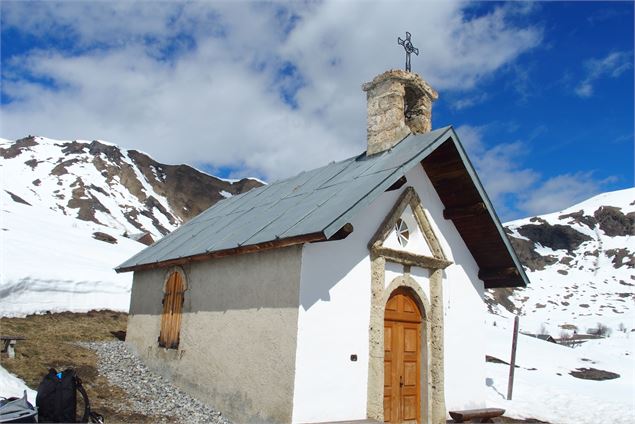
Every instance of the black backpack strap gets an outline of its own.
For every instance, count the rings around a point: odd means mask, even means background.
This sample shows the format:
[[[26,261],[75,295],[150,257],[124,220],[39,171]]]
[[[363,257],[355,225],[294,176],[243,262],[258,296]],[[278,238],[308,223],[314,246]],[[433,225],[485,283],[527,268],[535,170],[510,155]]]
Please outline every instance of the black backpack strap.
[[[88,396],[83,386],[80,378],[76,375],[76,387],[82,396],[84,401],[85,408],[84,409],[84,414],[81,421],[83,423],[87,423],[89,422],[103,424],[104,422],[104,418],[102,415],[91,410],[89,401]]]
[[[81,379],[77,376],[75,376],[76,387],[78,391],[79,391],[83,398],[84,404],[84,414],[81,420],[82,423],[87,423],[91,413],[89,400],[86,392],[82,384],[82,383]]]
[[[104,417],[100,414],[97,413],[91,410],[90,415],[91,422],[95,423],[104,424]]]

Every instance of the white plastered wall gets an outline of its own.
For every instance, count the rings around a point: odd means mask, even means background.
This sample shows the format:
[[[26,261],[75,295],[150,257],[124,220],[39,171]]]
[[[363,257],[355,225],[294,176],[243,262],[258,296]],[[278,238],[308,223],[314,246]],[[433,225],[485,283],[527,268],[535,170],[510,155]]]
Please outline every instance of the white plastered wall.
[[[384,194],[380,202],[375,202],[362,214],[352,220],[354,231],[345,240],[305,245],[302,254],[300,294],[300,304],[298,318],[298,338],[294,392],[293,422],[299,423],[366,419],[370,294],[370,262],[367,243],[398,196],[398,191]],[[351,361],[351,355],[357,355],[357,361]]]
[[[472,256],[452,221],[443,219],[443,205],[430,181],[423,171],[408,175],[408,182],[413,185],[420,197],[429,220],[446,256],[453,264],[444,270],[443,279],[444,321],[444,365],[446,410],[452,410],[485,407],[485,347],[484,328],[486,306],[483,301],[484,285],[478,277],[478,267]]]
[[[367,409],[371,266],[367,244],[404,189],[412,185],[423,202],[423,207],[448,259],[455,262],[444,271],[445,331],[445,368],[446,406],[450,409],[484,405],[485,363],[483,332],[485,306],[482,301],[483,283],[477,278],[478,268],[453,224],[443,218],[443,206],[421,166],[417,166],[406,175],[408,182],[402,189],[384,193],[362,212],[351,220],[355,231],[344,240],[304,245],[302,259],[295,382],[294,386],[293,423],[366,419]],[[409,274],[421,285],[426,296],[430,294],[428,270],[412,267]],[[386,286],[397,277],[403,275],[403,265],[386,263]],[[357,361],[351,361],[351,355],[357,355]]]

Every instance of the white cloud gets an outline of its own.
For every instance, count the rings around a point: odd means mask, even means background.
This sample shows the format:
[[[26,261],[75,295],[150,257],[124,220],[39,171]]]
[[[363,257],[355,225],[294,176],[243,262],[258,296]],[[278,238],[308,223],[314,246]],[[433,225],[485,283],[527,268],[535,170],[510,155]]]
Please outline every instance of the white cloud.
[[[523,168],[521,159],[526,151],[525,145],[518,141],[510,143],[502,143],[490,148],[485,146],[482,140],[486,131],[486,127],[479,127],[464,125],[456,129],[461,141],[465,147],[472,162],[475,167],[488,195],[493,202],[500,216],[505,220],[518,212],[510,209],[504,200],[510,196],[514,198],[532,188],[539,179],[540,174],[530,168]]]
[[[456,110],[460,110],[472,107],[485,101],[489,98],[488,92],[482,92],[476,94],[464,96],[454,101],[450,101],[450,107]]]
[[[355,154],[365,149],[365,96],[359,86],[384,70],[403,66],[403,55],[395,41],[407,28],[422,55],[413,59],[413,67],[442,92],[468,90],[540,42],[541,29],[511,24],[510,16],[531,11],[508,6],[496,7],[488,14],[469,19],[463,10],[470,5],[455,2],[411,3],[366,2],[289,4],[184,2],[71,2],[3,3],[2,25],[74,47],[70,50],[50,48],[45,51],[31,51],[3,64],[3,93],[14,99],[2,109],[2,136],[13,139],[30,133],[59,138],[99,138],[149,153],[162,162],[207,163],[215,167],[235,167],[241,172],[275,179]],[[482,158],[492,163],[514,153],[511,145]],[[291,77],[279,71],[290,63],[298,72]],[[295,96],[296,106],[282,100],[281,91]],[[40,84],[44,80],[55,84]]]
[[[594,93],[594,83],[598,80],[604,78],[616,78],[628,70],[632,68],[632,52],[621,51],[609,53],[606,57],[599,59],[591,59],[585,62],[584,67],[586,71],[586,76],[574,89],[575,94],[581,97],[591,97]]]
[[[601,192],[605,184],[614,180],[611,178],[600,180],[595,179],[591,172],[581,173],[559,175],[546,180],[537,188],[525,194],[522,198],[520,205],[525,212],[532,215],[542,214],[552,212],[559,211],[589,198]]]
[[[525,216],[545,214],[563,209],[601,192],[605,185],[615,180],[611,177],[602,180],[595,178],[592,172],[569,173],[546,178],[533,169],[523,164],[523,159],[528,148],[525,142],[500,143],[492,147],[487,147],[484,142],[488,128],[465,125],[456,129],[462,143],[466,149],[490,198],[493,202],[499,215],[504,221]]]

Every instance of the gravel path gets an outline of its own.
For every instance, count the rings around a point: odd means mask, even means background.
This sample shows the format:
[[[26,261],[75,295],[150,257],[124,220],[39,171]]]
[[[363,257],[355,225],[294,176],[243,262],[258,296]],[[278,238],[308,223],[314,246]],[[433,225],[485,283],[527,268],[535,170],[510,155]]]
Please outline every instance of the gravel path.
[[[138,413],[147,416],[167,416],[172,417],[171,421],[198,423],[229,424],[229,422],[221,413],[210,408],[173,385],[165,379],[149,370],[140,360],[137,356],[130,351],[124,342],[118,341],[111,341],[107,342],[91,342],[77,343],[84,347],[94,350],[99,358],[98,370],[101,375],[106,377],[110,383],[123,389],[129,395],[129,405],[120,405],[121,411]]]

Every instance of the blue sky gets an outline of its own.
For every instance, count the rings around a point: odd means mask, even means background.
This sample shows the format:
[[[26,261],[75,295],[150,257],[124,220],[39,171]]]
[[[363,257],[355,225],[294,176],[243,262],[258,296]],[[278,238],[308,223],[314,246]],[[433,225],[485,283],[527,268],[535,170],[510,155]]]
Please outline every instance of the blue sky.
[[[433,109],[433,128],[454,124],[503,220],[559,210],[602,191],[634,186],[633,2],[482,2],[311,2],[307,3],[203,2],[1,2],[2,117],[1,137],[15,139],[31,133],[61,139],[100,139],[147,152],[161,162],[188,163],[223,176],[256,176],[270,181],[360,153],[365,147],[365,97],[360,85],[386,69],[403,67],[404,56],[395,40],[408,30],[421,54],[412,58],[412,69],[428,80],[441,96]]]

